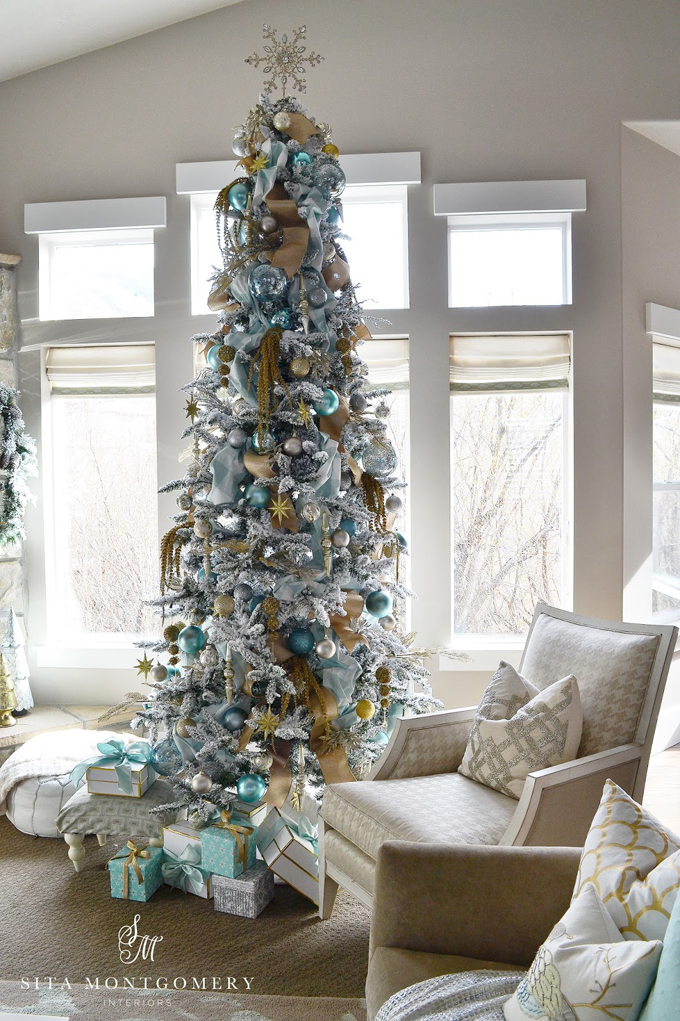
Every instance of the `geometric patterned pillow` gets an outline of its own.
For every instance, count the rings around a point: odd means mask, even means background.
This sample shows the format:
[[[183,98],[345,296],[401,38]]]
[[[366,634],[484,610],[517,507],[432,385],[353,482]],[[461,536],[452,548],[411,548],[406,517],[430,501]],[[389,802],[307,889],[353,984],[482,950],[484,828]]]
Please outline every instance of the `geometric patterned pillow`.
[[[612,781],[607,779],[600,804],[589,829],[582,854],[574,892],[574,899],[588,884],[593,886],[625,939],[663,939],[680,886],[680,840],[652,815]]]
[[[576,679],[571,675],[539,691],[508,664],[502,660],[479,704],[459,771],[470,778],[516,799],[520,798],[527,777],[530,772],[573,760],[576,756],[581,738],[583,716]]]

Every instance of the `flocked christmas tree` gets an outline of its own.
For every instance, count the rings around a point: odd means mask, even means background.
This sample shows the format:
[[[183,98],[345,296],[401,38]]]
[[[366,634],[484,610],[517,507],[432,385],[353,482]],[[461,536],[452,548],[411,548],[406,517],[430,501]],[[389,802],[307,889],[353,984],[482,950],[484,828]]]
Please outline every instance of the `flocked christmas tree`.
[[[184,478],[164,488],[177,493],[178,514],[162,543],[162,597],[155,603],[164,612],[164,641],[148,644],[158,662],[139,661],[155,686],[154,699],[137,717],[149,727],[158,770],[170,778],[182,803],[206,818],[213,805],[227,807],[236,794],[244,801],[300,805],[303,792],[318,796],[326,783],[360,778],[383,751],[397,715],[434,707],[423,667],[400,632],[398,611],[409,594],[397,580],[405,543],[395,526],[401,503],[396,454],[387,437],[385,391],[369,389],[359,347],[368,336],[342,247],[342,193],[345,181],[328,125],[309,119],[285,86],[305,92],[303,60],[315,65],[322,58],[305,52],[303,27],[290,42],[265,26],[267,57],[250,56],[248,64],[266,63],[266,89],[233,140],[243,173],[220,192],[215,206],[224,267],[215,277],[208,305],[220,315],[215,333],[196,337],[208,365],[186,389],[192,458]],[[279,79],[284,97],[272,98]]]

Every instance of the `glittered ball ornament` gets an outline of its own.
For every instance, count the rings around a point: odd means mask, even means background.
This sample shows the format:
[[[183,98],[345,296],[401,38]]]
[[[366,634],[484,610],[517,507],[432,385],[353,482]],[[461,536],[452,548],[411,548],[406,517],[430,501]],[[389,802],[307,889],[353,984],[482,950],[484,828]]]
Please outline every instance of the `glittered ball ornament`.
[[[385,506],[388,512],[393,513],[397,513],[401,509],[402,505],[402,501],[400,497],[395,494],[390,494],[392,495],[388,496],[385,502]]]
[[[175,729],[178,736],[184,739],[188,738],[190,735],[189,731],[196,726],[196,722],[193,718],[187,717],[179,719],[176,724]]]
[[[273,764],[273,755],[268,751],[256,753],[252,758],[252,763],[255,768],[259,770],[269,770]]]
[[[380,419],[386,419],[390,414],[391,409],[383,400],[375,409],[375,415]]]
[[[226,593],[216,595],[213,605],[214,612],[216,616],[227,617],[232,613],[235,605],[233,597]]]
[[[315,501],[310,501],[304,505],[301,511],[302,516],[307,522],[312,523],[316,521],[320,516],[321,511],[319,506]]]
[[[189,625],[181,630],[177,640],[177,643],[182,651],[189,655],[195,655],[206,645],[206,635],[200,627],[193,625]]]
[[[218,665],[220,658],[217,648],[213,645],[207,645],[200,654],[200,661],[203,666],[209,668],[213,668]]]
[[[387,631],[392,631],[396,626],[397,622],[395,617],[391,613],[387,613],[379,619],[380,625]]]
[[[230,706],[225,712],[223,716],[223,723],[226,729],[231,732],[235,732],[242,729],[249,714],[245,710],[238,706]]]
[[[358,717],[363,720],[369,720],[375,715],[375,706],[373,702],[367,699],[362,699],[357,702],[355,709],[355,711]]]
[[[362,459],[364,470],[373,477],[378,478],[391,475],[397,467],[398,461],[397,455],[391,444],[386,441],[370,443],[364,450],[362,454]]]
[[[349,399],[349,405],[352,411],[359,413],[361,413],[365,411],[368,405],[368,401],[364,394],[357,392],[352,393]]]
[[[168,670],[166,666],[162,664],[155,664],[149,672],[149,676],[150,680],[156,683],[161,683],[168,679]]]
[[[313,634],[308,628],[298,627],[292,631],[288,637],[287,642],[289,649],[297,655],[307,655],[314,648],[315,642]]]
[[[280,132],[286,132],[291,124],[291,119],[289,113],[285,111],[278,111],[273,118],[273,124],[275,129]]]
[[[229,432],[227,436],[227,441],[230,446],[235,449],[241,448],[245,443],[248,437],[248,435],[245,430],[239,427],[234,427]]]
[[[229,205],[233,208],[239,211],[244,211],[247,206],[250,191],[245,183],[241,182],[235,184],[229,189],[228,196]]]
[[[331,200],[340,196],[344,190],[346,182],[345,174],[337,163],[325,162],[317,165],[314,169],[314,183],[319,190],[326,199]]]
[[[275,449],[276,445],[276,441],[274,437],[271,433],[265,433],[260,437],[259,432],[255,432],[252,436],[251,442],[253,450],[257,453],[268,453]]]
[[[316,643],[315,650],[317,656],[322,659],[331,659],[336,653],[336,644],[331,638],[325,638]]]
[[[325,290],[320,287],[315,287],[309,292],[308,297],[309,304],[314,308],[321,308],[327,303],[328,296]]]
[[[326,388],[323,392],[323,397],[318,401],[313,402],[314,410],[322,417],[327,417],[333,414],[339,408],[339,398],[337,394],[334,390]]]
[[[201,770],[199,773],[195,774],[191,781],[191,787],[194,792],[200,794],[205,794],[209,792],[213,784],[213,783],[210,777]]]
[[[272,301],[282,299],[287,292],[288,282],[285,271],[266,263],[261,263],[253,269],[250,278],[250,288],[255,297],[263,301]]]
[[[292,375],[298,378],[303,378],[309,374],[311,366],[308,358],[301,356],[295,358],[290,362],[289,369]]]
[[[325,144],[322,148],[323,152],[334,157],[334,158],[338,158],[339,154],[339,148],[334,144],[329,142]]]
[[[350,540],[350,536],[343,528],[337,528],[331,534],[331,541],[334,547],[339,548],[343,548],[349,545]]]
[[[278,221],[272,215],[264,215],[260,222],[260,227],[265,234],[275,233],[278,229]]]
[[[212,534],[212,524],[207,518],[200,518],[195,521],[193,529],[195,535],[199,538],[206,539]]]
[[[392,612],[393,600],[389,592],[382,590],[375,590],[366,597],[365,606],[368,613],[377,618],[381,618]]]
[[[263,798],[267,790],[267,785],[264,779],[257,774],[244,774],[237,780],[237,793],[239,798],[243,801],[249,804],[255,803]]]
[[[234,589],[234,596],[241,601],[247,601],[251,599],[253,595],[253,590],[251,586],[244,582],[239,582]]]
[[[303,448],[302,441],[299,436],[291,436],[286,439],[283,444],[283,450],[286,455],[294,457],[299,456],[301,453]]]
[[[166,738],[153,746],[151,750],[152,764],[155,771],[162,776],[167,776],[176,774],[183,767],[183,762],[182,757],[174,741]]]
[[[285,330],[290,328],[292,323],[292,315],[289,309],[282,309],[275,312],[269,319],[269,325],[273,327],[278,327]]]
[[[245,494],[245,498],[251,507],[262,509],[266,507],[270,501],[270,495],[267,488],[257,486],[253,483],[246,485]]]
[[[312,158],[310,154],[306,152],[302,151],[295,154],[292,158],[291,162],[293,166],[309,166],[312,162]]]
[[[188,494],[182,493],[177,499],[177,503],[178,507],[182,510],[189,510],[192,505],[192,498]]]

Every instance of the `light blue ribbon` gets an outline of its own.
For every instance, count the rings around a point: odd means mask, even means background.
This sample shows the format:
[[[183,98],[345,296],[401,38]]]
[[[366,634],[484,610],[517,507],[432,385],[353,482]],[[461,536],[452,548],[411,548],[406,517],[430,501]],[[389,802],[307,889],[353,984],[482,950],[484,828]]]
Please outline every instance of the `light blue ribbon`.
[[[249,475],[243,464],[243,448],[234,448],[227,443],[218,452],[213,458],[210,467],[213,477],[213,484],[207,499],[215,505],[226,503],[234,505],[240,497],[240,483]]]
[[[261,170],[257,174],[252,203],[254,209],[258,209],[275,183],[278,169],[286,165],[288,157],[287,145],[279,141],[268,139],[261,145],[261,152],[269,157],[270,166]]]
[[[170,885],[183,891],[196,895],[200,895],[209,878],[209,872],[199,867],[201,859],[201,849],[192,841],[179,856],[166,849],[163,850],[164,860],[161,867],[162,876]]]
[[[256,844],[262,854],[263,846],[268,846],[277,834],[286,826],[295,836],[302,838],[312,845],[313,852],[318,856],[318,826],[302,813],[296,812],[285,802],[279,810],[281,814],[272,825],[256,830]]]
[[[81,783],[89,767],[104,768],[114,768],[119,788],[127,795],[132,795],[132,787],[131,770],[133,766],[142,767],[152,762],[152,752],[150,744],[145,741],[138,741],[127,745],[120,739],[113,738],[108,741],[99,743],[97,747],[101,754],[78,764],[71,772],[71,781],[77,786]]]

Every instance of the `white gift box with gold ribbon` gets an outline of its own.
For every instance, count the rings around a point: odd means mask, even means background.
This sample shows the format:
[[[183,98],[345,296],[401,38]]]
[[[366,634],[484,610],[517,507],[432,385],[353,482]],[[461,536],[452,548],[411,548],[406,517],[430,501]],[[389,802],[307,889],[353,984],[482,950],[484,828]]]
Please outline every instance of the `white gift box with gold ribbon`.
[[[295,832],[293,828],[288,824],[277,808],[272,808],[257,832],[257,846],[265,862],[272,872],[314,903],[319,904],[318,856],[313,843]]]
[[[148,764],[138,766],[130,765],[130,776],[132,788],[131,793],[124,791],[120,787],[115,769],[111,767],[102,767],[92,766],[88,767],[86,774],[87,789],[89,794],[105,794],[126,797],[141,798],[155,780],[156,775],[152,767]]]

